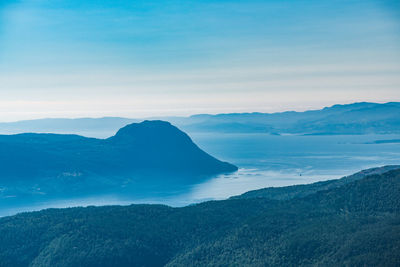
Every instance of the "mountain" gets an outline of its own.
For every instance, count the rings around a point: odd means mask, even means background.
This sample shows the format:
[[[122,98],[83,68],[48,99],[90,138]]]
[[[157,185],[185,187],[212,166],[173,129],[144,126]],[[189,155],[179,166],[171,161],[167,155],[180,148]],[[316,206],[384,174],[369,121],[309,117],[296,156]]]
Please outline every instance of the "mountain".
[[[400,169],[386,171],[377,169],[366,175],[332,188],[285,200],[273,200],[262,197],[208,202],[181,208],[175,208],[159,205],[112,206],[62,209],[51,209],[30,213],[24,213],[0,219],[0,266],[400,266],[400,256],[398,252],[400,245]]]
[[[379,134],[400,133],[400,102],[391,102],[383,104],[363,102],[343,105],[336,105],[318,110],[313,110],[302,112],[293,112],[293,111],[277,113],[240,113],[209,115],[196,115],[189,118],[186,122],[179,126],[187,132],[245,132],[250,133],[293,134]]]
[[[318,110],[311,110],[303,112],[290,111],[277,113],[233,113],[212,115],[204,114],[195,115],[188,117],[164,117],[152,118],[169,121],[188,133],[207,132],[234,133],[258,133],[281,134],[310,134],[314,135],[329,134],[400,134],[400,102],[390,102],[382,104],[376,103],[361,102],[352,104],[336,105]],[[77,119],[46,119],[5,123],[0,123],[0,133],[8,134],[26,132],[34,132],[71,133],[102,138],[111,136],[116,130],[127,124],[141,121],[137,119],[117,118],[110,117],[94,119],[89,118]]]
[[[209,155],[192,142],[189,136],[168,122],[160,121],[145,121],[128,125],[121,129],[112,137],[105,139],[88,138],[76,135],[42,134],[32,134],[4,135],[0,136],[0,196],[3,200],[11,196],[30,195],[43,196],[76,194],[81,197],[91,192],[111,191],[123,188],[128,191],[132,188],[139,190],[140,186],[163,183],[167,185],[179,180],[179,183],[192,183],[211,175],[236,171],[237,167],[228,163],[220,161]]]
[[[317,182],[310,184],[297,185],[282,187],[272,187],[250,191],[245,193],[241,195],[232,197],[232,199],[243,199],[260,198],[264,198],[276,200],[287,200],[295,198],[304,197],[315,193],[320,191],[327,190],[339,187],[351,182],[362,179],[365,177],[370,175],[381,174],[391,170],[400,169],[400,165],[389,165],[387,166],[374,168],[363,170],[355,174],[338,179]]]

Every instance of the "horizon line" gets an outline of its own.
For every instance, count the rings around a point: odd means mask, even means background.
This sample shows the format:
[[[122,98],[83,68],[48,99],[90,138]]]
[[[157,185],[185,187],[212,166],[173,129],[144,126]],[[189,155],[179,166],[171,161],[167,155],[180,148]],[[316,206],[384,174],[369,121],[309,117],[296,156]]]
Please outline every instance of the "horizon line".
[[[377,104],[381,105],[392,104],[400,104],[400,100],[398,101],[388,101],[378,102],[361,101],[345,103],[338,103],[326,106],[327,105],[317,108],[298,110],[290,109],[282,111],[270,112],[253,111],[239,112],[205,113],[194,113],[187,115],[153,116],[135,117],[113,116],[108,116],[90,117],[86,116],[78,117],[48,117],[28,119],[24,119],[12,121],[0,121],[1,124],[12,123],[24,122],[29,121],[52,120],[73,120],[96,119],[106,119],[110,118],[119,119],[144,120],[148,120],[164,118],[189,118],[195,116],[205,116],[209,115],[209,116],[241,114],[276,114],[292,112],[301,113],[311,111],[315,111],[322,110],[326,108],[331,108],[335,106],[346,106],[360,104]]]

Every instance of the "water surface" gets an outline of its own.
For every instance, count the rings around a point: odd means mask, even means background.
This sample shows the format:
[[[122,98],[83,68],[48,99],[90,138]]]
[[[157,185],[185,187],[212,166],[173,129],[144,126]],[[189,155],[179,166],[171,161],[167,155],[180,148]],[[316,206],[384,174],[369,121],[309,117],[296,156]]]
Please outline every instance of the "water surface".
[[[50,207],[63,207],[97,205],[109,205],[137,203],[160,203],[175,206],[181,206],[213,199],[225,199],[251,190],[274,186],[274,187],[309,183],[342,177],[356,172],[363,169],[385,165],[400,164],[400,143],[373,143],[377,140],[384,140],[399,139],[400,135],[335,135],[313,136],[286,135],[282,136],[262,134],[191,134],[192,139],[203,149],[219,159],[233,163],[240,168],[238,172],[211,177],[202,183],[175,187],[171,189],[155,186],[151,192],[138,194],[134,193],[121,195],[118,194],[86,197],[86,198],[53,201],[36,204],[29,207],[16,207],[0,210],[0,216],[8,215],[27,210],[37,210]]]

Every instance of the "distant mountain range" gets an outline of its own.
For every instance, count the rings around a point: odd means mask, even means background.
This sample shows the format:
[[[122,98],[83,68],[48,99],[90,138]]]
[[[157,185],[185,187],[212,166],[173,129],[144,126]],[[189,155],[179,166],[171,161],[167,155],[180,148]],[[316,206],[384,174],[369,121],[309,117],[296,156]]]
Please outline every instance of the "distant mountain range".
[[[314,135],[325,134],[381,134],[400,133],[400,102],[391,102],[386,104],[370,103],[357,103],[345,105],[336,105],[319,110],[313,110],[302,112],[295,112],[291,111],[287,112],[269,114],[265,113],[230,114],[208,115],[200,115],[192,116],[187,122],[180,125],[186,131],[191,132],[202,131],[206,132],[210,131],[259,133],[282,134],[310,134]]]
[[[145,121],[141,123],[129,124],[121,129],[112,137],[105,139],[88,138],[76,135],[44,134],[35,134],[31,133],[14,135],[0,135],[0,202],[24,196],[49,197],[53,196],[76,195],[82,197],[91,192],[99,193],[135,189],[151,184],[171,184],[175,181],[180,184],[189,184],[203,179],[211,175],[236,171],[237,167],[231,164],[220,161],[206,153],[193,143],[189,136],[168,122],[160,121]]]
[[[319,110],[313,110],[302,112],[291,111],[278,113],[238,113],[211,115],[204,114],[187,117],[165,117],[151,118],[165,120],[172,123],[188,133],[205,132],[246,133],[291,134],[309,134],[313,135],[332,134],[400,134],[400,102],[391,102],[383,104],[363,102],[343,105],[336,105]],[[8,123],[0,123],[0,132],[5,134],[26,132],[71,133],[94,137],[110,137],[120,128],[130,123],[143,121],[139,119],[117,118],[109,117],[95,119],[91,118],[73,119],[47,119],[24,121]]]
[[[175,208],[159,205],[142,205],[52,209],[29,213],[24,213],[0,219],[0,266],[181,266],[400,266],[400,170],[393,166],[365,171],[342,179],[316,184],[255,191],[229,200],[208,202],[181,208]]]

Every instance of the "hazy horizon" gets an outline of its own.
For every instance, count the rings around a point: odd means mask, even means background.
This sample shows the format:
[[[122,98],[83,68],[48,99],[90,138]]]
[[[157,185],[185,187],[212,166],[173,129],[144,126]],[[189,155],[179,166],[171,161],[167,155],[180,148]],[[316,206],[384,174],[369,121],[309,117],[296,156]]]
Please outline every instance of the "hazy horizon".
[[[266,112],[313,109],[338,103],[400,101],[400,2],[391,0],[308,1],[306,6],[302,1],[281,2],[276,0],[264,1],[190,1],[183,3],[176,1],[136,1],[131,3],[105,0],[95,2],[28,0],[7,0],[0,3],[0,122],[47,117],[102,117],[106,116],[139,117],[186,115],[202,113],[219,113],[253,111]]]
[[[185,114],[186,113],[179,114],[163,115],[161,114],[159,115],[136,117],[113,116],[112,114],[109,116],[101,116],[95,117],[97,116],[89,117],[85,116],[65,117],[36,117],[23,119],[13,120],[3,120],[5,121],[0,120],[0,123],[8,123],[34,120],[57,119],[93,119],[114,118],[118,118],[138,120],[155,119],[173,117],[177,117],[188,118],[192,116],[199,115],[213,115],[228,114],[241,113],[245,114],[258,113],[265,113],[270,114],[284,112],[301,112],[313,110],[320,110],[324,108],[331,107],[335,105],[348,105],[360,103],[368,103],[385,104],[393,102],[398,104],[398,101],[385,101],[381,102],[360,102],[340,103],[336,103],[329,105],[325,105],[308,108],[291,109],[283,107],[280,109],[268,111],[252,110],[236,111],[228,112],[230,111],[220,113],[216,112],[212,113],[213,112],[201,113],[193,113]]]

